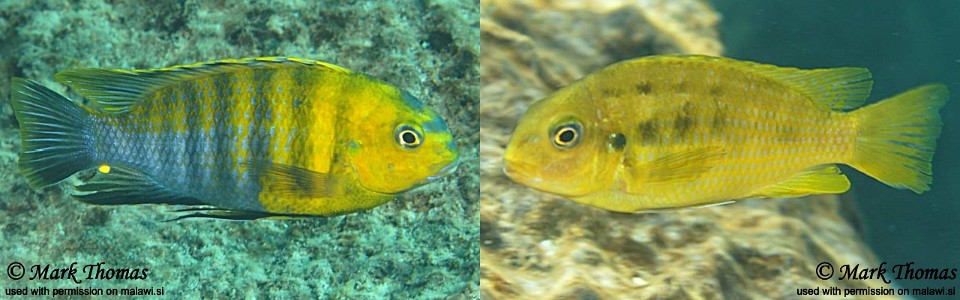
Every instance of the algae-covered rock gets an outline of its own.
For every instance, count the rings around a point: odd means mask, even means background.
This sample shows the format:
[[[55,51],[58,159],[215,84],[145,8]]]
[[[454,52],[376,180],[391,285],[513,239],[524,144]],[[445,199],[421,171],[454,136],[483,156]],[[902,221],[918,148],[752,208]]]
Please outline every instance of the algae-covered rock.
[[[54,268],[105,262],[107,267],[149,270],[144,280],[85,280],[81,285],[68,281],[4,281],[5,286],[64,288],[164,288],[165,294],[178,298],[334,298],[338,299],[413,298],[476,298],[478,293],[479,236],[478,115],[479,4],[471,1],[259,1],[249,6],[233,1],[88,1],[0,1],[0,108],[0,262],[4,267],[15,261],[28,266],[49,264]],[[244,222],[208,220],[163,221],[175,217],[170,206],[93,206],[66,197],[59,186],[33,191],[18,172],[16,162],[20,144],[17,124],[7,103],[11,76],[33,79],[62,93],[65,89],[51,80],[56,72],[76,67],[151,68],[221,59],[257,56],[291,56],[326,61],[375,77],[406,90],[438,110],[454,134],[462,160],[455,175],[410,192],[395,201],[372,210],[334,218]]]
[[[889,287],[878,280],[822,280],[817,277],[818,264],[877,266],[877,262],[853,224],[857,221],[848,206],[853,201],[844,201],[833,195],[781,200],[745,200],[732,205],[641,214],[619,214],[591,208],[515,184],[502,174],[502,153],[517,119],[529,104],[580,77],[616,61],[646,55],[672,53],[722,54],[716,31],[718,17],[703,0],[665,1],[611,1],[601,5],[591,1],[485,1],[481,3],[481,138],[481,299],[698,299],[797,298],[797,288],[844,288]]]

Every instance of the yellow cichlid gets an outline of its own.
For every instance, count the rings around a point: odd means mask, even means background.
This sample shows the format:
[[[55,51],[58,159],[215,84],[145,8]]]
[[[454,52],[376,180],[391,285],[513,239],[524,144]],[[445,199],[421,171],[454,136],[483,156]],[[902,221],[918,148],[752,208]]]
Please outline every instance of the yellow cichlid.
[[[938,111],[949,98],[944,84],[925,85],[859,109],[869,94],[872,83],[868,69],[845,68],[802,70],[707,56],[654,56],[617,63],[590,75],[531,105],[520,121],[506,149],[504,171],[513,181],[590,206],[621,212],[704,205],[755,197],[790,197],[847,191],[850,183],[834,164],[847,164],[888,185],[920,193],[929,190],[932,180],[931,161],[942,124]]]
[[[56,73],[56,80],[72,88],[94,103],[89,107],[79,105],[33,81],[17,78],[13,80],[12,104],[19,122],[22,142],[19,160],[20,171],[34,188],[52,185],[82,170],[97,169],[96,175],[89,181],[77,186],[73,196],[81,201],[96,204],[132,204],[155,203],[199,206],[184,210],[196,212],[182,217],[208,217],[243,219],[284,216],[333,216],[369,209],[388,202],[401,192],[435,180],[456,170],[458,153],[449,129],[437,113],[406,92],[375,79],[324,62],[284,57],[234,59],[148,70],[76,69]]]

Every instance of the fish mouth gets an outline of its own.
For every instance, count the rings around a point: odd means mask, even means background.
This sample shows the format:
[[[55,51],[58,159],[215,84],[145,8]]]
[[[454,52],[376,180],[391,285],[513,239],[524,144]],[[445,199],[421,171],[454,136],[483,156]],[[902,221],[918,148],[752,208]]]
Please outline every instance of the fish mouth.
[[[510,179],[519,183],[528,184],[540,184],[542,180],[541,176],[532,176],[537,173],[529,171],[534,169],[532,165],[514,161],[506,160],[505,158],[502,171]]]
[[[518,161],[513,161],[505,160],[502,170],[505,175],[513,181],[521,185],[543,192],[571,199],[589,194],[589,192],[579,193],[576,192],[572,193],[563,189],[564,185],[552,182],[544,179],[544,173],[535,165]]]
[[[458,165],[459,160],[455,160],[442,168],[435,174],[427,177],[426,182],[431,183],[439,180],[453,173],[457,170],[459,163]]]

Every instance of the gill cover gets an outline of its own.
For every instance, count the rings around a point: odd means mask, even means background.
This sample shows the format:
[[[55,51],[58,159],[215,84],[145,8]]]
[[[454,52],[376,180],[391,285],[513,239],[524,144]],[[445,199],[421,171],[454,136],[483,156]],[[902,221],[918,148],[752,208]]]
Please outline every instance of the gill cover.
[[[350,120],[354,138],[346,144],[350,163],[360,183],[364,188],[381,193],[395,193],[404,191],[426,183],[432,178],[452,172],[455,166],[458,156],[451,134],[444,120],[431,108],[423,105],[420,101],[406,92],[384,85],[380,87],[386,89],[391,89],[390,96],[359,102],[363,105],[370,105],[362,114]]]
[[[533,104],[521,118],[509,142],[504,158],[504,172],[513,180],[539,190],[570,197],[580,196],[606,189],[613,183],[617,155],[601,155],[609,149],[605,133],[601,127],[590,101],[576,100],[587,95],[565,87],[549,98],[543,99]]]

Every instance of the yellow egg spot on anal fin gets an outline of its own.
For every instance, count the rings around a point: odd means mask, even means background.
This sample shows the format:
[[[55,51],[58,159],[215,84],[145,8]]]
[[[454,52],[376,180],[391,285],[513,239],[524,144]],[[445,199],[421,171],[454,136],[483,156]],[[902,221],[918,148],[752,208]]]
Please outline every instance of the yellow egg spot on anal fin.
[[[98,170],[101,173],[105,174],[109,174],[111,170],[111,168],[108,164],[104,163],[103,163],[99,165]]]
[[[110,166],[102,162],[97,169],[99,173],[94,176],[89,180],[76,186],[71,196],[82,202],[100,205],[143,204],[199,205],[205,205],[198,200],[168,188],[150,176],[135,169],[118,166]]]
[[[815,194],[824,194],[828,193],[832,194],[845,192],[849,189],[850,183],[846,176],[842,174],[838,168],[833,164],[813,167],[801,172],[782,182],[756,190],[751,194],[755,197],[797,197]]]

